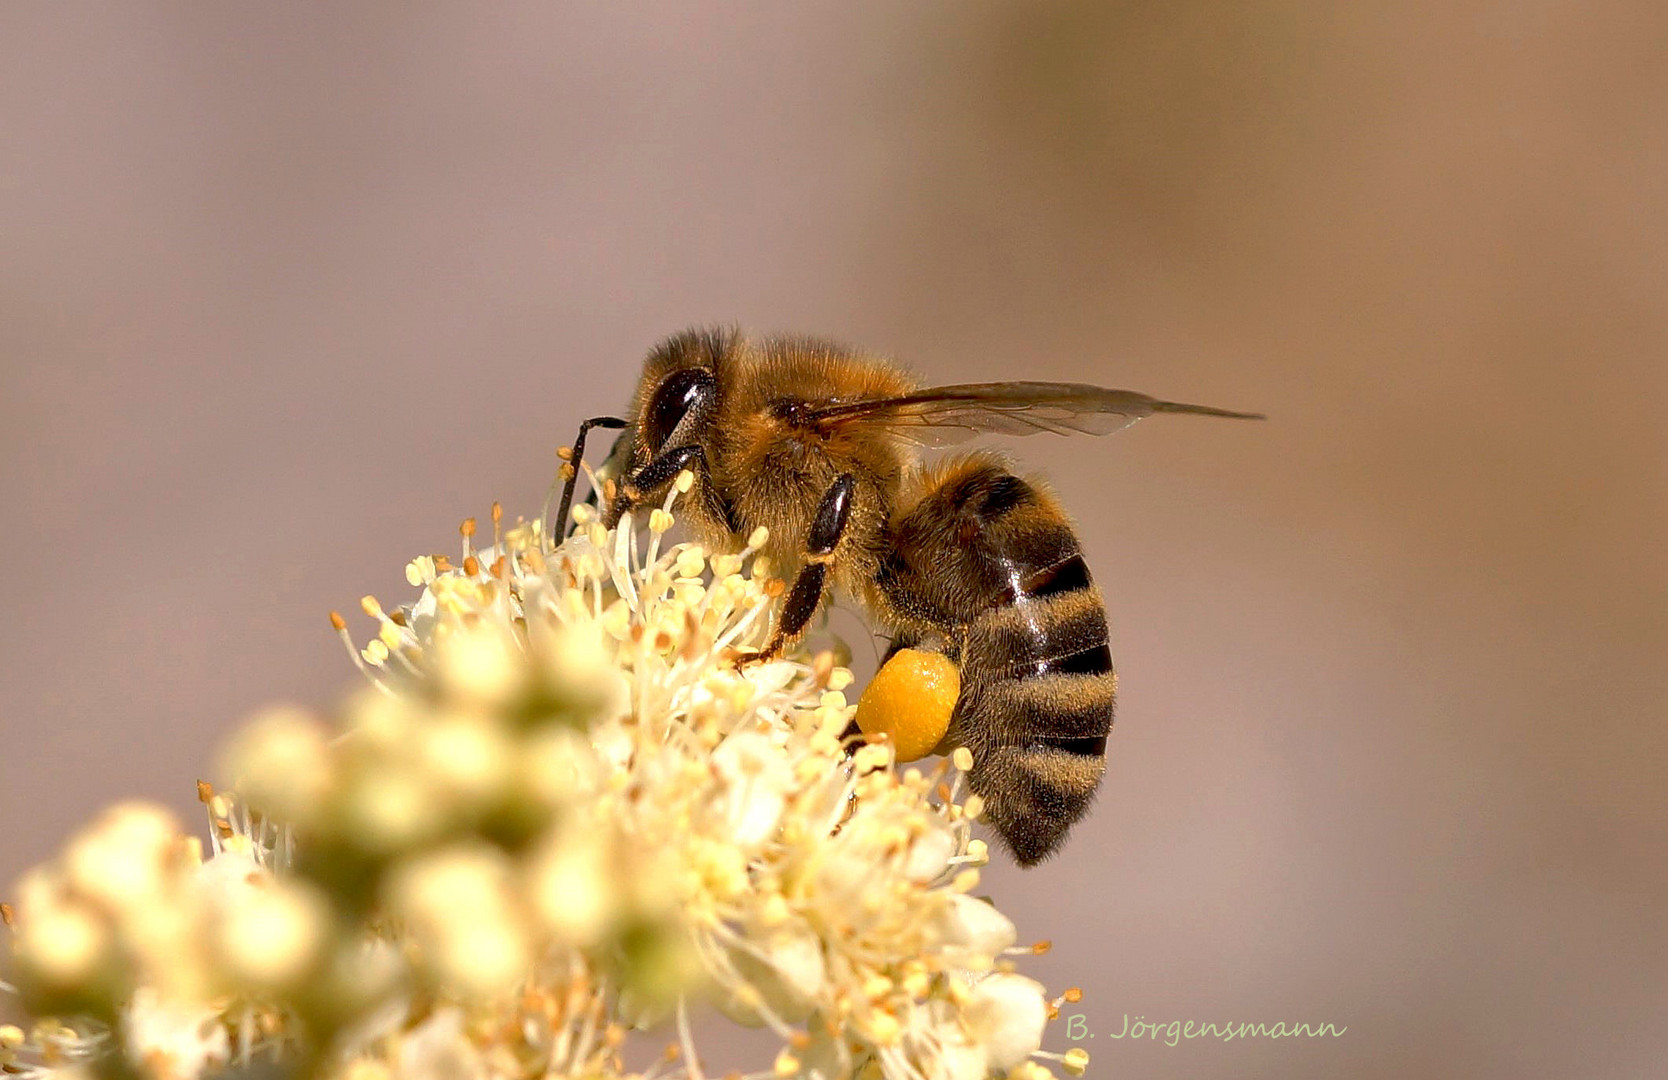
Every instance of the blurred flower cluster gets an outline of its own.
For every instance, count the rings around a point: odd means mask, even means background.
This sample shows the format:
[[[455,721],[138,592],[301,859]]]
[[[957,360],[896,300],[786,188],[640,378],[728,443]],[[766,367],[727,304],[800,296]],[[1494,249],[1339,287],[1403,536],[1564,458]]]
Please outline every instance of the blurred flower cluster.
[[[476,546],[474,522],[464,523],[461,559],[421,557],[406,568],[419,599],[392,612],[364,599],[379,632],[361,649],[332,617],[370,683],[329,720],[286,708],[260,715],[235,737],[226,755],[227,792],[199,786],[211,822],[208,852],[160,807],[117,805],[19,884],[11,926],[17,989],[36,1022],[0,1028],[0,1070],[30,1080],[82,1073],[175,1080],[248,1071],[351,1080],[517,1080],[558,1076],[704,1080],[690,1015],[703,1005],[780,1037],[780,1052],[753,1077],[909,1080],[1044,1079],[1052,1062],[1078,1075],[1086,1056],[1040,1051],[1045,1023],[1061,1003],[1013,969],[1017,935],[1010,920],[974,894],[987,848],[969,833],[980,800],[960,795],[967,751],[929,771],[896,768],[889,747],[849,739],[851,674],[828,653],[736,663],[763,643],[782,584],[759,555],[763,534],[735,555],[663,543],[684,478],[642,531],[603,528],[580,506],[575,534],[558,547],[542,542],[539,521],[506,528],[495,505],[492,544]],[[648,1045],[633,1030],[664,1033]]]

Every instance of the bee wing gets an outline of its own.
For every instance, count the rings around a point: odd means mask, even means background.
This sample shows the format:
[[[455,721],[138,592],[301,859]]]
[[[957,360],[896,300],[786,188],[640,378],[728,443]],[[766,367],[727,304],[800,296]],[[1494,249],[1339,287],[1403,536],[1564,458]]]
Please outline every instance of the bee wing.
[[[1160,400],[1144,394],[1083,384],[1018,381],[942,386],[892,398],[834,404],[812,411],[810,421],[827,425],[857,423],[889,427],[898,436],[925,445],[943,445],[962,441],[980,433],[1024,435],[1039,433],[1107,435],[1155,413],[1168,412],[1262,420],[1262,415]]]

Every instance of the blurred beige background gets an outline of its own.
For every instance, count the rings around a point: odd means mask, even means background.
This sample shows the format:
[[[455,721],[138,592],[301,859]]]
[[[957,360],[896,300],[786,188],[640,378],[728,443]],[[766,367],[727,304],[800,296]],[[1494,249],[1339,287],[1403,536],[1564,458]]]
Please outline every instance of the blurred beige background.
[[[995,868],[990,891],[1056,952],[1030,967],[1056,987],[1082,984],[1093,1075],[1127,1077],[1641,1077],[1658,1069],[1668,1025],[1668,443],[1668,7],[1640,2],[921,4],[497,5],[12,3],[0,7],[0,501],[10,550],[0,640],[0,880],[8,883],[107,800],[158,797],[188,812],[217,740],[256,705],[279,698],[325,705],[355,677],[324,617],[367,591],[402,598],[404,560],[454,543],[456,522],[498,499],[530,514],[577,419],[622,405],[641,355],[658,336],[699,320],[825,333],[896,355],[937,382],[1039,374],[1270,412],[1262,427],[1163,417],[1106,442],[1012,441],[1075,510],[1110,607],[1123,692],[1099,809],[1059,859],[1032,873]],[[1329,1021],[1349,1028],[1339,1040],[1131,1045],[1111,1039],[1131,1018]]]

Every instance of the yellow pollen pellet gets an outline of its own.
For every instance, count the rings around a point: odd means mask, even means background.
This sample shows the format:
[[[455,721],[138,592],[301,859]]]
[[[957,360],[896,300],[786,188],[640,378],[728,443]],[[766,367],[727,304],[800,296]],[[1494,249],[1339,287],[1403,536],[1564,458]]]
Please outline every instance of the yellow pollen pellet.
[[[960,692],[959,669],[942,653],[904,648],[893,655],[870,682],[859,699],[856,715],[857,726],[870,737],[885,735],[891,740],[899,762],[913,761],[931,754],[944,738]]]

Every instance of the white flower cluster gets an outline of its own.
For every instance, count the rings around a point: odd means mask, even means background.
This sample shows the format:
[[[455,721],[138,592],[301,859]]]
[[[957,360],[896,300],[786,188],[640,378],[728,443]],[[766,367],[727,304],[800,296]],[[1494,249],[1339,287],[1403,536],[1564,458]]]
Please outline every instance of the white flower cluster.
[[[183,835],[170,812],[150,804],[124,803],[110,808],[74,837],[57,860],[28,873],[18,885],[19,909],[2,911],[14,932],[14,951],[35,1010],[79,1018],[75,1025],[44,1015],[27,1034],[17,1027],[0,1027],[0,1071],[29,1080],[82,1071],[110,1056],[113,1028],[132,1063],[156,1078],[199,1077],[283,1042],[283,1020],[260,996],[295,980],[298,959],[316,950],[328,905],[309,885],[274,873],[284,862],[288,836],[269,825],[257,824],[229,798],[198,785],[210,815],[212,851],[206,860],[199,840]]]
[[[29,1033],[0,1027],[0,1064],[26,1078],[99,1060],[97,1024],[114,1032],[129,1068],[160,1080],[191,1079],[268,1056],[301,1075],[394,1080],[641,1076],[650,1080],[704,1080],[688,1017],[699,1003],[781,1036],[781,1053],[757,1077],[910,1080],[1044,1079],[1049,1059],[1080,1075],[1086,1056],[1041,1052],[1043,1028],[1060,1003],[1013,969],[1014,925],[973,891],[987,850],[969,831],[979,798],[958,801],[968,757],[899,773],[885,745],[849,745],[851,674],[828,656],[744,662],[767,639],[773,602],[784,591],[752,544],[737,555],[662,543],[686,476],[650,519],[644,548],[629,519],[607,532],[580,507],[577,535],[546,551],[537,521],[505,530],[495,505],[493,544],[477,549],[466,521],[461,562],[425,556],[407,567],[421,598],[393,614],[366,598],[380,633],[355,654],[373,685],[344,708],[339,729],[291,709],[261,716],[236,738],[227,759],[236,797],[208,792],[215,855],[207,861],[159,810],[118,807],[23,883],[13,938],[24,994],[35,1009],[92,1018],[73,1029],[45,1020]],[[627,1031],[667,1024],[677,1041],[653,1063],[628,1068]]]

